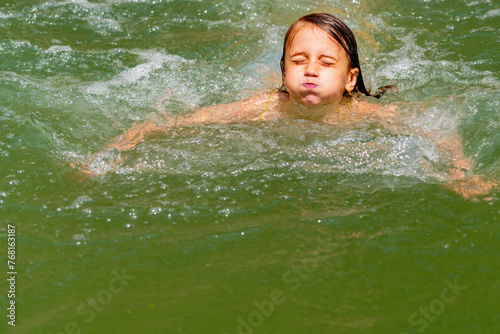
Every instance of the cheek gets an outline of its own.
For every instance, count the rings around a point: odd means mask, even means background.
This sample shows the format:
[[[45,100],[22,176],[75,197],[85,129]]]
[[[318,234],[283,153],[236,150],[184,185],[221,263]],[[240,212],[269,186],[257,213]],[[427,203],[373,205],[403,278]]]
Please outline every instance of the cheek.
[[[284,82],[288,82],[289,84],[293,84],[293,83],[297,77],[297,73],[295,72],[293,68],[288,68],[287,66],[287,69],[282,76]]]
[[[291,85],[294,82],[291,79],[292,75],[293,76],[290,72],[291,71],[286,71],[282,76],[282,81],[287,87]]]

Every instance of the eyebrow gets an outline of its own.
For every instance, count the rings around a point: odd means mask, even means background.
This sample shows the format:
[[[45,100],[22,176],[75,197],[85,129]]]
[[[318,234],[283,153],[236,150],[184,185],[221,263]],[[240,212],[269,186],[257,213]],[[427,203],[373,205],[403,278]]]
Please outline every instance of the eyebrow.
[[[336,61],[338,61],[338,59],[334,56],[325,54],[321,54],[320,57],[320,58],[325,57],[330,58]],[[296,52],[298,53],[291,54],[290,57],[291,58],[295,56],[305,56],[306,54],[306,52]]]

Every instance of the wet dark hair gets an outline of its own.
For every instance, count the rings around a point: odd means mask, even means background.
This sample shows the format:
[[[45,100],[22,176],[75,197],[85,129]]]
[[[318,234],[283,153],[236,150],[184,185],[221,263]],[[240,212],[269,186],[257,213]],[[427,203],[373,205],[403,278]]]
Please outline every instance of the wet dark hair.
[[[353,33],[346,24],[334,16],[326,13],[313,13],[304,16],[294,22],[287,32],[285,36],[281,61],[281,70],[283,75],[284,70],[285,56],[286,50],[298,29],[300,29],[307,24],[313,24],[313,25],[329,34],[333,39],[339,43],[346,52],[348,56],[351,68],[358,68],[359,72],[356,85],[352,92],[359,92],[365,95],[380,98],[386,91],[394,89],[396,88],[393,86],[388,86],[380,87],[373,96],[365,87],[359,62],[356,40]],[[280,90],[287,91],[283,84]],[[343,94],[349,94],[347,91]]]

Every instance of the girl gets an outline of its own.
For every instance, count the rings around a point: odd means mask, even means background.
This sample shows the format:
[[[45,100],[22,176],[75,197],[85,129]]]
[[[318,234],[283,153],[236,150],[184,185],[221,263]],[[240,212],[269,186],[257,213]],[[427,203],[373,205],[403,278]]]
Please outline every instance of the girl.
[[[164,119],[160,123],[154,121],[134,126],[123,135],[116,138],[110,146],[120,150],[130,149],[145,139],[145,135],[160,131],[168,131],[169,127],[203,123],[225,123],[269,120],[282,118],[293,119],[299,118],[334,123],[345,121],[348,113],[349,123],[358,122],[368,117],[387,116],[391,114],[374,105],[353,97],[351,93],[355,92],[371,96],[364,85],[359,62],[355,37],[347,25],[332,15],[321,13],[313,13],[300,18],[290,27],[285,37],[281,62],[282,78],[282,87],[276,91],[264,92],[247,99],[228,104],[204,107],[192,114],[179,117],[175,120],[170,118]],[[374,97],[378,98],[392,86],[381,87]]]
[[[146,136],[158,132],[167,132],[171,127],[205,123],[226,123],[260,121],[276,119],[304,119],[348,126],[367,119],[376,120],[386,124],[393,122],[394,106],[382,109],[379,105],[366,102],[358,96],[362,94],[378,98],[394,86],[381,87],[375,95],[371,95],[365,87],[359,62],[356,40],[351,30],[341,21],[332,15],[323,13],[314,13],[305,16],[293,23],[286,33],[281,61],[282,85],[278,90],[260,93],[247,99],[223,105],[204,107],[191,114],[179,117],[175,120],[169,117],[134,126],[122,135],[114,139],[109,146],[119,151],[131,149],[144,140]],[[461,179],[465,176],[464,172],[470,169],[470,160],[463,155],[460,141],[453,139],[439,144],[447,151],[454,155],[454,167],[451,171],[451,179]],[[454,190],[464,193],[462,183],[452,186]],[[487,192],[495,184],[491,183],[477,193]],[[84,168],[84,173],[92,174],[89,168]],[[472,196],[477,192],[473,192],[463,197]],[[473,183],[481,183],[474,178]]]

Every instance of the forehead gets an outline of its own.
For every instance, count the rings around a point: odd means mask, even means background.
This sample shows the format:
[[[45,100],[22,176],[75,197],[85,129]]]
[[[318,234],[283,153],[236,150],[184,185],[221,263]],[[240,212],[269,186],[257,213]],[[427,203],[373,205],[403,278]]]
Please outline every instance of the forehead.
[[[288,39],[286,43],[286,47],[287,51],[292,51],[293,49],[305,47],[310,48],[314,47],[319,48],[330,50],[337,53],[340,52],[344,54],[345,52],[338,42],[328,33],[319,27],[313,24],[309,23],[305,23],[296,27],[290,34]]]

